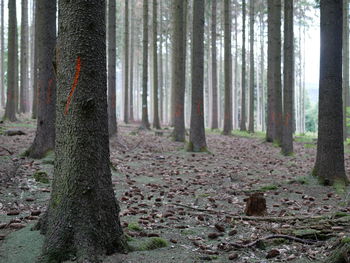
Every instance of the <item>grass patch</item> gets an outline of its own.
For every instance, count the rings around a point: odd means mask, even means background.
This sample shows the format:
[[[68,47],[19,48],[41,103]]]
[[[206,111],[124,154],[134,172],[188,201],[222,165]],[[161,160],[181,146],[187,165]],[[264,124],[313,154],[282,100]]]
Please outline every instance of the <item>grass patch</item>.
[[[143,230],[142,227],[140,227],[138,223],[134,222],[130,223],[129,223],[127,228],[132,231],[141,231]]]
[[[259,190],[263,192],[274,190],[277,190],[278,188],[279,187],[273,184],[270,185],[266,185],[261,187]]]
[[[164,239],[159,237],[152,237],[147,240],[142,244],[140,245],[139,250],[143,251],[150,250],[154,250],[160,248],[166,247],[168,246],[168,242]]]
[[[254,133],[250,133],[246,131],[234,130],[232,131],[232,135],[239,137],[250,138],[254,138],[265,139],[265,135],[266,136],[264,132],[260,132],[260,131]]]
[[[316,144],[310,143],[305,143],[304,146],[306,148],[316,148]]]
[[[300,134],[295,136],[294,139],[295,142],[306,143],[314,143],[315,139],[317,139],[316,134],[312,133],[308,133],[306,134]]]
[[[342,244],[346,244],[350,243],[350,237],[348,236],[349,237],[344,237],[341,241]]]
[[[36,182],[39,182],[45,184],[49,184],[49,179],[47,173],[43,171],[40,171],[36,172],[33,176]]]

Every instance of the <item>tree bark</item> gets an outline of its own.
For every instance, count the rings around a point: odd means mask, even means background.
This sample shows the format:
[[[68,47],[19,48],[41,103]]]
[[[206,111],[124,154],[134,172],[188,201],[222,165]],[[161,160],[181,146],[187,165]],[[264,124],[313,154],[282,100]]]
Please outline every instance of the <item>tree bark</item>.
[[[319,124],[316,162],[313,174],[319,178],[323,184],[328,185],[339,184],[348,184],[348,179],[346,176],[344,163],[343,126],[342,89],[342,32],[343,4],[343,0],[320,0],[321,16],[320,15],[321,24],[321,48],[319,98]]]
[[[37,79],[38,75],[37,69],[38,65],[37,55],[38,51],[37,44],[38,40],[37,27],[37,1],[34,1],[33,9],[34,15],[33,24],[34,30],[34,34],[33,63],[33,85],[32,89],[33,89],[32,109],[32,118],[35,119],[37,118],[38,98],[38,83]]]
[[[246,131],[246,79],[246,0],[242,0],[242,24],[243,22],[242,29],[242,74],[241,87],[242,85],[241,92],[241,111],[240,130],[242,131]]]
[[[203,87],[204,59],[204,12],[205,8],[204,1],[200,0],[194,0],[193,5],[193,24],[192,31],[193,29],[192,40],[192,62],[191,66],[192,87],[192,99],[191,112],[190,135],[188,149],[188,151],[199,152],[207,151],[207,147],[206,143],[204,123]]]
[[[129,77],[130,75],[129,84],[129,95],[130,93],[129,100],[129,121],[132,122],[134,121],[134,56],[135,52],[134,49],[135,45],[134,40],[135,28],[135,24],[134,19],[135,21],[135,17],[134,7],[131,7],[131,11],[130,22],[131,26],[130,31],[130,53],[129,51],[130,62]]]
[[[4,20],[4,8],[5,10],[4,4],[4,0],[1,0],[1,13],[0,11],[1,16],[0,35],[0,90],[1,94],[0,107],[4,107],[5,105],[5,88],[4,77],[5,73],[4,68],[4,62],[5,64],[4,57],[5,52],[4,47],[5,49],[4,40],[4,29],[5,25]]]
[[[343,0],[343,92],[344,114],[344,140],[346,140],[348,136],[348,126],[349,121],[347,120],[350,116],[349,117],[348,111],[350,111],[349,82],[349,0]]]
[[[211,48],[212,54],[211,52],[212,58],[212,80],[211,78],[212,84],[211,82],[212,90],[212,116],[211,129],[218,129],[218,100],[217,67],[217,51],[216,47],[217,21],[217,3],[216,1],[212,1],[212,6],[211,37]]]
[[[249,133],[254,133],[254,123],[255,123],[254,119],[255,97],[255,73],[254,44],[254,32],[255,14],[255,10],[254,4],[255,0],[250,0],[250,15],[249,13],[250,21],[250,66],[250,78],[249,87],[250,85],[249,92],[249,122],[248,129]]]
[[[116,0],[108,0],[108,25],[107,29],[108,33],[108,114],[109,132],[109,136],[117,135],[117,129],[116,106]]]
[[[125,60],[124,69],[124,122],[127,124],[129,121],[129,0],[125,0],[125,7],[124,16],[125,20],[124,35],[124,62]]]
[[[16,52],[17,54],[16,45],[16,31],[17,25],[16,27],[17,22],[16,13],[16,0],[9,0],[8,3],[9,14],[8,35],[8,79],[7,98],[4,119],[12,122],[17,120],[16,115],[16,75]]]
[[[148,8],[148,0],[143,0],[143,60],[142,81],[142,121],[141,128],[146,129],[150,129],[150,127],[148,115],[148,104],[147,100],[148,96],[148,41]]]
[[[38,73],[38,91],[37,126],[36,135],[32,145],[27,152],[28,156],[35,158],[41,158],[49,151],[54,149],[55,141],[55,120],[56,90],[56,79],[53,64],[56,63],[54,54],[55,50],[56,40],[56,1],[37,0],[37,32],[38,36],[36,44],[37,45]]]
[[[28,38],[28,1],[26,0],[22,0],[21,15],[21,39],[20,46],[21,44],[20,63],[20,67],[21,71],[20,78],[20,113],[24,113],[28,111],[29,110],[28,99],[28,56],[27,52]]]
[[[45,238],[43,249],[43,256],[44,262],[61,262],[76,256],[78,262],[99,262],[100,256],[118,251],[124,251],[126,246],[118,214],[120,210],[113,191],[109,163],[109,147],[107,101],[106,47],[105,0],[77,0],[75,1],[59,1],[59,27],[58,44],[59,50],[57,56],[58,74],[57,104],[56,111],[57,115],[54,178],[51,197],[46,215],[43,219],[40,226]]]
[[[293,11],[293,1],[286,1],[284,5],[284,56],[283,54],[284,62],[283,72],[284,82],[283,86],[284,88],[283,97],[284,95],[283,124],[282,149],[283,155],[291,155],[293,152],[293,136],[294,94],[294,40]]]

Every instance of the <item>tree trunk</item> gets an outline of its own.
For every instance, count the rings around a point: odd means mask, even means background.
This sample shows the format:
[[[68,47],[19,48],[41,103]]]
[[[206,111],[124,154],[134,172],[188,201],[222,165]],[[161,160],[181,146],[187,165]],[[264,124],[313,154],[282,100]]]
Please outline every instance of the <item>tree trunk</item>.
[[[239,54],[238,47],[238,38],[239,37],[235,37],[235,57],[234,62],[235,60],[234,73],[234,97],[233,95],[234,101],[234,111],[233,115],[234,125],[234,129],[237,129],[239,126],[238,114],[239,108],[239,97],[238,99],[239,91],[239,78],[238,59]],[[235,15],[234,22],[235,20],[234,27],[234,32],[235,36],[239,35],[238,34],[238,4],[239,3],[235,2]]]
[[[212,67],[212,116],[211,129],[218,129],[218,93],[217,74],[217,57],[216,40],[217,28],[216,30],[217,24],[217,3],[216,1],[212,1],[212,16],[211,31],[211,35]]]
[[[158,67],[158,58],[157,39],[158,35],[157,30],[157,0],[153,0],[153,127],[156,129],[160,129],[159,109],[158,88],[159,84]]]
[[[343,127],[342,88],[342,36],[343,0],[320,0],[321,16],[321,49],[319,99],[319,123],[316,164],[313,173],[326,185],[349,183],[345,173],[344,162]]]
[[[255,70],[254,47],[254,29],[255,15],[254,4],[255,0],[250,0],[250,15],[249,13],[250,21],[250,73],[250,80],[249,85],[250,83],[249,93],[250,91],[249,98],[249,122],[248,129],[249,133],[254,133],[254,119],[255,97]]]
[[[205,8],[204,1],[200,0],[194,0],[193,5],[193,24],[192,31],[193,29],[192,38],[192,76],[192,99],[191,112],[190,135],[188,149],[190,151],[196,152],[200,152],[207,151],[207,147],[206,143],[204,123],[203,86],[204,60],[204,12]]]
[[[49,151],[54,149],[55,143],[55,116],[56,94],[56,82],[53,64],[56,63],[54,53],[56,42],[56,1],[37,0],[37,32],[38,36],[36,44],[37,45],[38,73],[38,97],[37,126],[36,135],[33,143],[26,154],[33,158],[41,158]]]
[[[1,16],[1,20],[0,37],[0,90],[1,94],[0,107],[4,107],[5,105],[5,90],[4,75],[5,77],[4,65],[5,61],[4,60],[4,56],[5,52],[4,47],[5,49],[4,40],[4,25],[5,27],[4,20],[4,8],[5,10],[4,4],[4,0],[1,0],[1,13],[0,11]]]
[[[280,145],[282,137],[282,109],[281,86],[281,0],[268,0],[268,104],[267,129],[266,140],[270,142],[276,141]]]
[[[27,52],[28,38],[28,1],[26,0],[22,0],[21,17],[21,39],[20,46],[21,44],[21,49],[20,58],[21,56],[20,65],[21,72],[20,77],[20,113],[24,113],[28,111],[29,107],[28,106],[28,56]]]
[[[134,40],[135,28],[135,24],[134,19],[135,21],[135,15],[134,8],[132,5],[131,9],[130,24],[131,24],[130,35],[130,53],[129,51],[130,62],[129,77],[130,75],[129,84],[129,91],[130,89],[129,95],[130,93],[129,100],[129,121],[132,122],[134,121],[134,57],[135,51],[134,49],[135,45]]]
[[[124,38],[124,59],[125,63],[124,72],[124,122],[127,124],[129,121],[129,69],[129,0],[125,0],[125,10],[124,15],[125,19]]]
[[[38,94],[38,84],[37,77],[38,73],[37,70],[38,64],[37,55],[38,51],[37,44],[38,40],[37,27],[37,1],[34,1],[33,9],[34,15],[33,23],[34,31],[34,39],[33,58],[33,85],[32,89],[33,89],[32,109],[32,118],[35,119],[37,118]]]
[[[232,131],[232,65],[231,42],[231,15],[230,0],[225,0],[224,3],[224,33],[225,37],[224,42],[225,48],[224,52],[225,82],[224,116],[224,120],[223,135],[230,135]]]
[[[116,106],[116,0],[108,0],[108,25],[107,29],[108,33],[108,114],[109,132],[109,136],[117,135],[117,129]]]
[[[241,86],[242,84],[241,93],[241,111],[240,130],[242,131],[246,131],[246,80],[246,0],[243,0],[242,9],[242,13],[243,13],[242,17],[243,21],[242,36],[242,75]]]
[[[148,96],[148,0],[143,0],[143,62],[142,83],[142,121],[141,128],[146,129],[150,129],[150,127],[148,115],[148,104],[147,100]]]
[[[16,13],[16,0],[9,0],[8,2],[9,16],[8,14],[9,19],[8,40],[8,82],[7,95],[7,99],[4,118],[6,120],[13,121],[17,121],[16,114],[16,90],[15,92],[16,86],[16,55],[17,51],[15,41],[16,43],[16,26],[17,22]]]
[[[261,131],[265,131],[266,122],[265,115],[265,47],[265,27],[264,18],[264,14],[261,10],[260,15],[260,36],[261,40],[260,47],[260,92],[260,104],[261,124]]]
[[[184,40],[185,34],[183,31],[186,30],[186,25],[184,20],[184,16],[186,5],[186,0],[173,0],[173,17],[174,21],[173,36],[172,67],[172,90],[175,92],[172,92],[176,110],[173,112],[174,128],[173,136],[175,141],[181,142],[185,142],[185,117],[184,107],[185,99],[184,101],[185,93],[185,74],[186,62],[185,60],[186,44]]]
[[[283,75],[284,79],[284,85],[283,83],[284,90],[283,94],[284,98],[283,123],[282,150],[283,155],[291,155],[293,152],[293,136],[294,94],[294,40],[293,11],[293,1],[286,1],[284,5],[284,56],[283,54],[284,62],[284,71]]]
[[[57,116],[54,178],[51,197],[48,210],[40,225],[42,231],[45,235],[43,250],[44,262],[61,262],[76,256],[78,262],[98,262],[101,255],[125,250],[125,243],[119,219],[119,206],[116,200],[112,185],[109,163],[109,146],[107,104],[106,45],[105,1],[101,0],[78,0],[74,1],[59,1],[59,7],[58,66],[58,74],[57,105],[56,110]],[[41,0],[46,3],[51,1]]]
[[[349,0],[343,0],[343,92],[344,114],[344,140],[346,140],[348,136],[348,127],[347,120],[350,116],[349,117],[348,111],[350,111],[349,84]]]

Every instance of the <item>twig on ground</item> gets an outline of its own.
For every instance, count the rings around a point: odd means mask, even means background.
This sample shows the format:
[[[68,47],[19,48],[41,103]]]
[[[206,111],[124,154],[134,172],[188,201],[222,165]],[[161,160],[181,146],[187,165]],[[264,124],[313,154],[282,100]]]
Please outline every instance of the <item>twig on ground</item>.
[[[0,148],[6,151],[11,155],[14,153],[12,152],[6,148],[2,146],[0,146]]]

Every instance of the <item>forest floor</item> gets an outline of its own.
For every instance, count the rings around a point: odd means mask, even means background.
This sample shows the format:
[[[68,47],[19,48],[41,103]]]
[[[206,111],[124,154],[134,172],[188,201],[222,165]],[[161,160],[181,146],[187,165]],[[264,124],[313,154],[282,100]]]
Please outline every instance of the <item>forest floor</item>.
[[[338,242],[350,241],[350,197],[347,189],[320,186],[311,175],[316,153],[316,139],[301,136],[296,138],[295,155],[288,157],[281,156],[279,147],[265,142],[262,134],[251,135],[235,131],[233,136],[223,136],[216,132],[207,131],[208,153],[187,153],[182,143],[175,143],[169,138],[170,130],[140,132],[137,125],[119,125],[119,138],[112,138],[110,145],[114,190],[120,203],[122,225],[129,238],[129,244],[136,250],[126,255],[111,255],[104,262],[156,263],[201,262],[322,262]],[[45,209],[49,199],[54,159],[53,152],[40,160],[34,160],[20,155],[30,146],[35,134],[35,122],[23,119],[21,122],[0,124],[0,262],[32,263],[40,253],[42,237],[30,228]],[[245,199],[254,192],[263,192],[267,203],[268,215],[263,217],[248,217],[244,215]],[[16,136],[5,136],[8,129],[20,129],[26,135]],[[350,148],[346,146],[346,172],[350,175]],[[303,243],[292,241],[285,238],[274,238],[277,234],[300,238]],[[272,239],[259,241],[255,244],[249,243],[273,235]],[[45,175],[42,171],[48,175],[49,183],[45,183]]]

